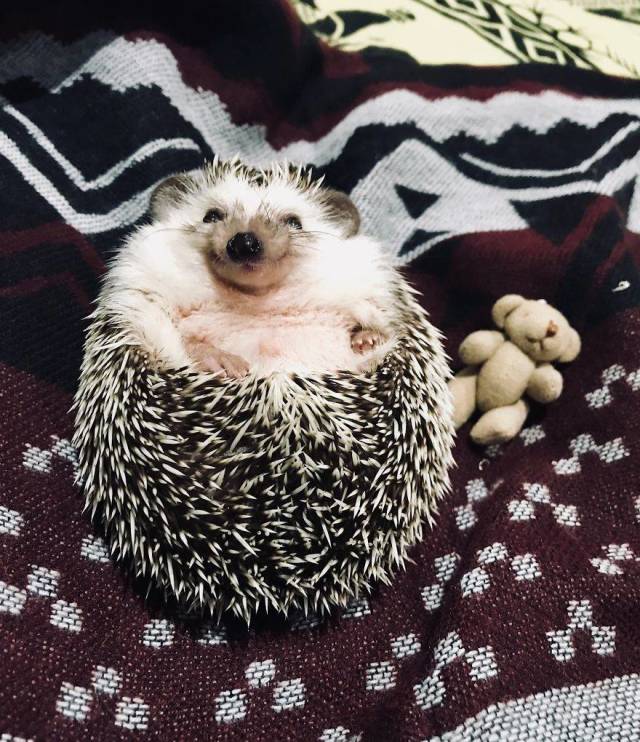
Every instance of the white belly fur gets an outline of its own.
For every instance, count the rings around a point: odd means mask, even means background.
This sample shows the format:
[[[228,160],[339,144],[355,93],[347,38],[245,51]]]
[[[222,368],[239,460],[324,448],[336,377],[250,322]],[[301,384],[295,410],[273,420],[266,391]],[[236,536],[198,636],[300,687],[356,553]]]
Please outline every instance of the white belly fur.
[[[272,314],[259,315],[227,312],[215,309],[194,311],[180,321],[180,329],[183,333],[196,330],[206,330],[207,342],[223,350],[240,356],[248,362],[253,373],[264,376],[277,372],[304,374],[345,370],[357,372],[363,369],[363,356],[352,352],[351,345],[352,324],[346,317],[335,312],[311,311],[280,315]]]

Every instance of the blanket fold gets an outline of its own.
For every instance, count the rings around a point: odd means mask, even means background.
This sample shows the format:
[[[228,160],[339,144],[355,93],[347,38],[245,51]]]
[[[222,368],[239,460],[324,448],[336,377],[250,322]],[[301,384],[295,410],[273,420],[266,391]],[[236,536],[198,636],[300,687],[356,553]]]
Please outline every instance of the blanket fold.
[[[0,350],[0,667],[0,734],[10,739],[323,740],[632,740],[640,737],[640,502],[638,460],[640,445],[640,83],[570,66],[518,65],[503,68],[431,67],[381,47],[350,54],[320,43],[284,0],[207,3],[189,0],[167,12],[140,3],[103,8],[67,0],[57,4],[25,3],[3,25],[0,37],[0,305],[3,317]],[[322,624],[312,616],[262,622],[250,628],[189,622],[149,600],[111,563],[106,545],[92,532],[73,481],[75,465],[69,409],[78,377],[85,323],[107,262],[128,230],[145,219],[150,192],[164,177],[215,156],[237,155],[257,165],[283,158],[312,165],[333,186],[349,192],[361,211],[363,229],[382,239],[419,290],[435,324],[445,332],[450,356],[466,333],[489,326],[491,304],[505,292],[549,300],[583,333],[583,353],[563,373],[566,387],[558,403],[534,411],[521,435],[509,445],[481,450],[470,445],[466,428],[458,435],[453,491],[405,570],[387,585]]]

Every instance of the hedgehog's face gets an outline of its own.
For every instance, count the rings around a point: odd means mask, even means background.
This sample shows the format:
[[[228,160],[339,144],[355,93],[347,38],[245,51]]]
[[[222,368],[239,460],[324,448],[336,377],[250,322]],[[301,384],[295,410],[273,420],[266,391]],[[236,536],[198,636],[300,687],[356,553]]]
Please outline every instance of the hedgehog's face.
[[[297,262],[304,260],[320,244],[322,236],[347,238],[358,232],[359,216],[356,208],[345,194],[322,188],[301,176],[299,172],[277,167],[268,171],[259,171],[233,164],[223,164],[206,168],[194,175],[180,175],[163,182],[153,194],[151,204],[153,216],[168,226],[185,230],[191,242],[204,256],[210,271],[217,279],[248,293],[262,293],[281,284]]]

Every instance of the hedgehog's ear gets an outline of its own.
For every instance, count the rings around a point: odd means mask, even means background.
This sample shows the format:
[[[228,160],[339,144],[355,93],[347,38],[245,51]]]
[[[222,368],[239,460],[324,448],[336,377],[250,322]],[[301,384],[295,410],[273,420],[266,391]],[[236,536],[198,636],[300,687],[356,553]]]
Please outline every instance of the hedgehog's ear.
[[[181,203],[186,195],[192,190],[195,182],[192,176],[187,173],[182,173],[168,178],[161,182],[154,190],[151,195],[150,202],[150,211],[154,219],[161,219],[165,218],[170,210]]]
[[[323,194],[323,201],[327,211],[329,219],[340,227],[345,238],[353,237],[358,232],[360,225],[360,215],[357,208],[349,196],[343,192],[328,189]]]

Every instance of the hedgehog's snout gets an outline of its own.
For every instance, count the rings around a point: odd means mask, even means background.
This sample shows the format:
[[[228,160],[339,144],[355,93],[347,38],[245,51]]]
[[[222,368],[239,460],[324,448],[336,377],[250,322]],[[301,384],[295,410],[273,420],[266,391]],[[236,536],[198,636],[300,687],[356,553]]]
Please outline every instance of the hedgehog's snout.
[[[239,232],[228,241],[226,249],[228,255],[231,260],[235,262],[257,261],[261,257],[263,250],[263,244],[253,232]]]

